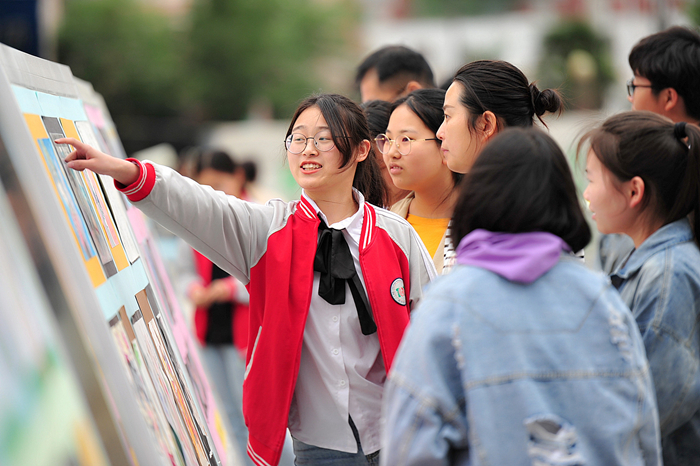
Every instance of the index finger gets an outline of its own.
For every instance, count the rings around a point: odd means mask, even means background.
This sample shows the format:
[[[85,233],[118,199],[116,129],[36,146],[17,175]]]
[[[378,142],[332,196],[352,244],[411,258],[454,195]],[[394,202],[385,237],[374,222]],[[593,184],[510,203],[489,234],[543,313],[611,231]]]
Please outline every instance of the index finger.
[[[74,138],[60,138],[53,141],[58,144],[69,144],[75,147],[75,148],[79,148],[82,146],[86,146],[82,142]]]

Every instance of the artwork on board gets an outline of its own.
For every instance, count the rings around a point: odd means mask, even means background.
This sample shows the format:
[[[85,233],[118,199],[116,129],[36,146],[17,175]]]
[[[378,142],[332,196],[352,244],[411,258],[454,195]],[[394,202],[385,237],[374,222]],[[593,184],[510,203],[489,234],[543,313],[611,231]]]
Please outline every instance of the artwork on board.
[[[46,138],[39,141],[39,145],[49,171],[58,192],[59,197],[67,214],[73,230],[76,236],[85,261],[97,255],[97,251],[91,238],[88,229],[85,219],[81,214],[75,195],[69,184],[68,180],[62,167],[62,162],[59,158],[50,139]]]
[[[201,464],[208,464],[211,450],[193,405],[193,400],[188,390],[184,390],[185,385],[183,375],[175,361],[177,360],[168,339],[164,337],[163,331],[160,326],[162,323],[156,318],[146,289],[136,294],[136,298],[145,320],[151,339],[161,363],[161,367],[170,382],[173,395],[195,451]]]
[[[103,224],[111,247],[114,248],[119,244],[119,239],[117,229],[114,221],[111,216],[98,179],[94,172],[87,171],[83,171],[83,177],[89,188],[96,205],[98,213]],[[81,141],[96,148],[97,141],[94,137],[89,123],[85,121],[79,121],[74,123],[80,137]]]
[[[100,196],[98,192],[94,194],[105,203],[105,199],[111,209],[107,209],[107,206],[101,207],[101,212],[109,212],[113,215],[114,223],[108,218],[111,229],[115,229],[114,224],[116,223],[115,235],[118,234],[120,239],[129,263],[132,263],[141,256],[140,254],[127,219],[124,196],[114,187],[113,180],[109,177],[94,174],[94,173],[83,172],[86,177],[94,181],[95,188],[91,187],[91,191],[98,188],[100,182],[104,193],[104,197]],[[85,143],[102,151],[107,152],[106,143],[93,125],[87,121],[76,121],[75,126],[81,140]]]
[[[138,366],[139,362],[134,351],[132,344],[133,338],[128,337],[134,333],[131,324],[126,317],[125,307],[122,307],[109,323],[111,332],[125,366],[129,379],[137,394],[140,409],[149,428],[157,440],[164,464],[184,466],[184,460],[176,446],[175,440],[172,435],[172,431],[165,418],[148,375],[144,378],[144,374]]]
[[[135,336],[142,359],[163,407],[163,412],[172,431],[187,466],[198,466],[199,464],[192,442],[188,440],[189,435],[175,401],[175,396],[168,378],[161,365],[160,359],[141,310],[137,310],[135,314],[131,317],[131,321]]]
[[[12,206],[13,192],[6,193],[0,182],[0,287],[0,402],[0,466],[49,466],[60,465],[83,466],[107,466],[108,462],[101,442],[81,390],[60,343],[51,305],[44,292],[20,228],[21,222]]]
[[[197,350],[197,345],[183,315],[156,245],[146,223],[144,214],[133,207],[128,213],[131,224],[138,239],[146,267],[150,277],[151,287],[157,298],[154,303],[154,309],[157,303],[163,304],[156,314],[162,316],[156,319],[165,318],[173,334],[176,346],[184,365],[184,370],[191,380],[194,393],[203,410],[203,415],[208,426],[212,441],[218,452],[222,463],[227,456],[226,447],[231,443],[222,441],[229,436],[223,423],[216,421],[221,418],[218,412],[213,393]],[[176,365],[177,372],[181,380],[186,380],[184,376]]]
[[[113,276],[118,272],[108,244],[99,222],[98,216],[95,208],[95,204],[91,202],[89,193],[84,180],[79,172],[66,168],[64,160],[69,155],[71,150],[69,146],[64,144],[58,144],[52,143],[55,150],[61,163],[61,168],[67,179],[77,200],[77,203],[86,221],[88,229],[96,247],[98,256],[107,277]],[[66,137],[64,132],[57,118],[42,116],[42,120],[52,142],[57,139]]]

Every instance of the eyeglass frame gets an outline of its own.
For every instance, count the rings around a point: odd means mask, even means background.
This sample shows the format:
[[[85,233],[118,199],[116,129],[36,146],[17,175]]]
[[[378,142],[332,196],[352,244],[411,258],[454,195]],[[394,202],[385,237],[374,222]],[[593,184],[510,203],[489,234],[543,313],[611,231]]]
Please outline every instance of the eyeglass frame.
[[[388,153],[390,149],[392,144],[398,140],[394,139],[390,139],[385,133],[381,133],[374,138],[374,140],[380,153],[384,154]],[[403,153],[400,148],[400,144],[397,142],[396,144],[397,150],[401,155],[405,156],[411,153],[411,147],[412,142],[431,141],[431,140],[440,141],[440,139],[436,137],[432,138],[414,139],[408,136],[404,135],[400,137],[409,141],[408,145],[409,149],[406,153]],[[380,149],[378,139],[382,136],[389,144],[389,149],[385,152]]]
[[[650,84],[651,85],[642,85],[633,83],[634,79],[633,77],[626,82],[627,92],[629,97],[633,97],[635,91],[637,87],[646,88],[653,88],[654,86]]]
[[[333,136],[331,132],[331,139],[334,143],[327,149],[323,149],[319,148],[318,143],[316,137],[320,133],[326,131],[330,131],[325,129],[321,129],[312,137],[307,137],[301,133],[290,133],[284,141],[286,151],[296,155],[303,153],[306,149],[308,145],[308,140],[310,139],[314,140],[314,147],[321,152],[326,152],[331,150],[336,147],[335,142],[335,138],[347,138],[350,136]],[[305,140],[305,144],[303,149],[298,152],[292,152],[290,149],[291,143],[291,139],[294,134],[304,136]]]

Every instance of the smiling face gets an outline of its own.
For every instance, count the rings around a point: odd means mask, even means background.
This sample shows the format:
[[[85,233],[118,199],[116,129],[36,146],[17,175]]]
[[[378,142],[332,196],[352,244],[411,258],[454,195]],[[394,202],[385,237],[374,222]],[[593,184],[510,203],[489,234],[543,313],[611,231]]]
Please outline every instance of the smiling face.
[[[444,120],[437,133],[437,137],[442,140],[442,152],[448,167],[453,171],[460,173],[467,173],[476,159],[483,145],[482,138],[475,132],[470,131],[468,109],[461,103],[462,84],[454,81],[447,91],[443,108],[444,112]]]
[[[343,156],[335,146],[327,151],[320,151],[315,145],[313,139],[308,139],[304,150],[297,155],[287,151],[287,155],[291,173],[295,180],[305,191],[308,196],[315,201],[322,198],[331,198],[340,192],[346,192],[351,189],[358,162],[365,158],[367,154],[362,157],[355,156],[353,160],[346,166],[341,168]],[[307,138],[320,137],[331,137],[330,129],[318,106],[312,106],[303,111],[294,123],[292,133],[302,135]]]
[[[401,104],[391,114],[386,133],[389,138],[394,140],[387,153],[383,154],[384,162],[387,166],[393,182],[398,188],[418,191],[434,185],[436,180],[444,178],[450,179],[451,175],[449,170],[445,164],[437,141],[423,140],[437,137],[414,112],[407,105]],[[410,152],[406,155],[402,155],[397,149],[397,140],[405,136],[411,138]],[[401,151],[406,152],[405,143],[401,143]]]
[[[628,228],[633,222],[633,214],[622,191],[624,184],[616,184],[614,175],[600,162],[594,151],[590,150],[587,156],[586,165],[586,173],[588,184],[583,194],[584,199],[589,202],[589,208],[592,214],[592,219],[596,222],[597,228],[602,234],[621,233],[628,233]]]

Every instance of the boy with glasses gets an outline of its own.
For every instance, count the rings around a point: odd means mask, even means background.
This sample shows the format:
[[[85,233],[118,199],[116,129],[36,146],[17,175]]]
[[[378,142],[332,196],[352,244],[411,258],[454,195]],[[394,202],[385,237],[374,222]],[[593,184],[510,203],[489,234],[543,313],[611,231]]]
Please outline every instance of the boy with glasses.
[[[683,121],[698,124],[700,120],[700,34],[696,31],[685,27],[675,26],[664,31],[645,37],[635,45],[629,56],[629,63],[635,76],[627,83],[628,98],[632,104],[632,110],[646,110],[666,116],[675,122]]]

